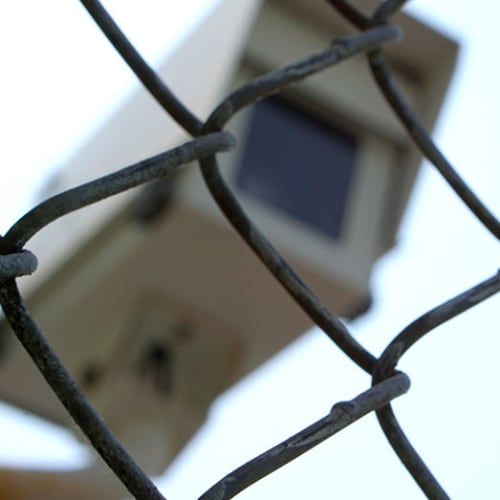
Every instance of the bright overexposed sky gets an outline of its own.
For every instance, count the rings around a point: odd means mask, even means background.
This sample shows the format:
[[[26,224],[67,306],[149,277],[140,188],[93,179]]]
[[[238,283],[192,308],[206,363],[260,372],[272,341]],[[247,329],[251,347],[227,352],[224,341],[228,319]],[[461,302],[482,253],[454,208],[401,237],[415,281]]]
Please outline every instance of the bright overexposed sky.
[[[77,1],[57,0],[41,2],[35,0],[3,4],[0,25],[3,77],[0,83],[1,170],[0,195],[0,233],[4,231],[33,204],[33,197],[50,172],[62,165],[71,152],[131,91],[136,82],[113,51],[109,50]],[[500,464],[499,333],[500,296],[490,300],[432,332],[406,354],[399,366],[412,378],[412,390],[394,404],[404,430],[452,498],[500,498],[497,476]],[[368,388],[370,379],[343,356],[320,331],[313,330],[217,400],[205,425],[159,482],[168,499],[194,499],[225,473],[326,414],[334,402],[351,398]],[[497,272],[499,254],[497,243],[473,217],[429,165],[424,164],[400,232],[398,247],[376,265],[373,278],[375,304],[369,313],[351,325],[358,339],[376,355],[406,325],[425,311]],[[456,72],[436,130],[435,139],[451,161],[493,212],[500,215],[500,167],[497,153],[500,75],[498,64],[500,6],[492,0],[469,2],[423,0],[412,2],[407,10],[458,40],[461,46]],[[372,414],[246,491],[238,498],[372,498],[417,499],[423,497],[386,442]],[[169,1],[147,0],[139,2],[113,0],[105,3],[150,62],[159,61],[209,3],[205,0],[184,0],[182,8]],[[0,407],[0,464],[59,464],[71,462],[76,447],[64,433],[49,430],[9,409]]]

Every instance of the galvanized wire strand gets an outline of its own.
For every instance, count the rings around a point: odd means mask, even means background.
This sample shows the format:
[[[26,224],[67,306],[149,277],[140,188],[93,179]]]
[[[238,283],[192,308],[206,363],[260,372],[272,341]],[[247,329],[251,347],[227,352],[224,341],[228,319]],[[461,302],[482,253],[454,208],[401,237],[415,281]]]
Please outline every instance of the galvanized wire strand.
[[[429,332],[458,315],[477,305],[500,291],[500,271],[493,276],[464,292],[425,313],[414,321],[398,334],[388,345],[378,360],[375,368],[373,372],[373,383],[378,383],[384,378],[390,376],[402,356],[408,349]]]
[[[309,316],[327,335],[338,347],[363,369],[371,375],[377,359],[359,343],[354,338],[343,323],[326,307],[320,301],[256,227],[244,211],[222,177],[215,158],[210,157],[200,162],[203,177],[210,192],[221,210],[232,225],[268,269]]]
[[[235,146],[235,139],[227,132],[218,132],[200,137],[152,157],[141,161],[112,173],[58,194],[44,201],[32,209],[14,224],[0,241],[0,253],[8,253],[20,249],[31,237],[48,224],[69,213],[155,179],[168,177],[174,173],[180,168],[193,161],[213,154],[217,152],[227,151]]]
[[[364,29],[368,28],[370,24],[370,20],[363,12],[350,2],[342,0],[325,0],[347,20],[360,29]]]
[[[483,203],[456,171],[440,150],[435,144],[426,128],[406,100],[393,78],[383,53],[379,48],[368,52],[369,63],[375,80],[384,96],[419,149],[429,161],[433,164],[441,175],[469,209],[496,238],[500,240],[500,221]],[[371,26],[386,22],[407,0],[387,0],[378,6],[371,18],[365,15],[354,7],[348,2],[341,0],[328,0],[331,4],[336,6],[347,19],[361,29],[366,29]]]
[[[385,23],[387,19],[397,12],[409,0],[385,0],[378,5],[371,17],[366,15],[365,13],[350,2],[345,0],[325,0],[340,14],[353,25],[361,30],[365,30],[376,25]]]
[[[500,272],[492,277],[427,312],[409,325],[387,346],[378,361],[373,373],[373,384],[379,384],[383,379],[392,375],[397,364],[402,355],[416,342],[440,325],[489,298],[500,290]],[[422,490],[429,498],[444,499],[449,497],[414,448],[399,424],[390,404],[376,411],[377,418],[382,429],[392,447],[400,459]]]
[[[381,50],[377,49],[368,53],[371,68],[379,87],[420,150],[436,167],[440,173],[479,220],[498,238],[499,232],[499,222],[489,211],[460,177],[435,145],[423,125],[407,104],[393,80]],[[414,322],[391,342],[379,359],[373,373],[373,383],[377,383],[392,373],[400,357],[418,340],[435,327],[471,307],[498,291],[498,275],[474,288],[434,309]],[[382,429],[393,449],[424,493],[430,498],[445,499],[449,497],[414,448],[399,424],[390,404],[376,411],[377,418]],[[389,0],[378,6],[371,19],[343,0],[333,0],[329,3],[340,5],[340,11],[354,24],[361,29],[385,22],[405,1]]]
[[[124,449],[88,401],[77,384],[58,358],[56,354],[31,316],[20,295],[14,280],[10,279],[0,287],[0,304],[9,323],[14,332],[58,398],[79,427],[99,454],[135,498],[153,500],[165,498]]]
[[[380,51],[376,50],[369,54],[369,60],[371,69],[380,89],[417,146],[427,159],[431,162],[453,190],[476,217],[496,238],[500,240],[500,222],[496,217],[482,202],[458,174],[431,138],[425,127],[406,101],[394,80],[383,55]]]
[[[107,38],[137,77],[160,105],[171,115],[174,120],[193,136],[197,135],[201,128],[202,123],[173,93],[166,85],[159,76],[147,63],[127,38],[106,10],[98,0],[80,0],[82,4]]]
[[[207,186],[219,207],[233,226],[271,272],[309,316],[349,357],[370,374],[374,365],[375,358],[355,340],[340,320],[326,308],[290,267],[287,263],[255,226],[245,213],[220,174],[215,156],[200,162],[203,177]],[[280,69],[272,71],[242,86],[233,92],[217,106],[206,122],[203,131],[219,130],[233,115],[251,103],[270,95],[315,73],[333,65],[359,52],[365,51],[384,42],[395,40],[399,37],[399,30],[392,26],[378,27],[356,36],[335,39],[329,47],[313,55]]]
[[[447,500],[449,497],[446,492],[414,448],[399,424],[390,404],[376,411],[377,420],[387,439],[396,454],[427,498],[435,500]]]
[[[408,0],[384,0],[375,10],[370,20],[369,25],[374,26],[386,22],[389,18],[400,10],[404,4],[408,2]]]
[[[36,256],[29,251],[25,250],[17,253],[4,255],[0,255],[0,283],[7,279],[33,274],[32,273],[36,270],[38,263]]]
[[[349,401],[336,403],[332,408],[329,414],[286,440],[263,453],[227,475],[214,485],[201,496],[199,500],[219,500],[228,499],[233,497],[251,485],[288,463],[369,413],[407,392],[410,386],[410,379],[403,373],[398,373],[378,384]]]
[[[204,132],[220,130],[233,115],[245,107],[288,87],[314,74],[341,62],[353,55],[371,50],[387,42],[397,41],[401,35],[398,26],[387,25],[372,28],[356,35],[334,39],[329,46],[318,52],[286,66],[269,72],[241,86],[226,97],[212,112],[203,128]]]

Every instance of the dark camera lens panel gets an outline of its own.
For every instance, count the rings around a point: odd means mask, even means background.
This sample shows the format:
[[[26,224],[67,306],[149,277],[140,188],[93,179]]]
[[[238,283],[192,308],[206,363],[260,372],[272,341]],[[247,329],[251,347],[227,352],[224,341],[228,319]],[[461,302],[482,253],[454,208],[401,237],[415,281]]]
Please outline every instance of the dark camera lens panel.
[[[345,215],[350,184],[352,179],[357,146],[354,136],[320,120],[283,100],[276,98],[271,98],[260,102],[254,107],[242,160],[237,173],[236,186],[246,194],[287,215],[336,239],[340,236]]]

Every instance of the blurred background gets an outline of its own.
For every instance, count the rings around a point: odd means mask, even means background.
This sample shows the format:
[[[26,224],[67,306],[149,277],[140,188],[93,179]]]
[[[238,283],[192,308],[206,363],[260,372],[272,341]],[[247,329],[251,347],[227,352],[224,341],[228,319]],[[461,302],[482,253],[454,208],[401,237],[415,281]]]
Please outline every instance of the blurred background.
[[[2,157],[0,233],[34,205],[34,198],[46,180],[139,84],[119,58],[102,40],[91,20],[78,3],[56,0],[48,3],[29,0],[2,5],[0,31],[4,77],[0,82]],[[500,490],[496,476],[500,462],[499,398],[500,366],[498,362],[500,297],[495,297],[432,332],[403,358],[400,366],[412,379],[412,390],[393,405],[403,428],[452,498],[497,498]],[[370,379],[353,364],[319,331],[315,328],[215,401],[207,422],[157,484],[170,499],[189,499],[197,496],[227,472],[325,415],[335,401],[350,399],[367,388]],[[377,265],[373,277],[373,309],[350,325],[358,340],[377,356],[398,332],[421,314],[496,272],[499,253],[497,243],[475,219],[429,165],[423,165],[395,249]],[[406,10],[460,42],[461,49],[456,71],[434,134],[436,141],[463,177],[496,215],[500,213],[500,171],[497,154],[500,75],[497,64],[500,36],[496,24],[500,11],[496,2],[483,0],[475,3],[412,1]],[[373,414],[242,493],[240,498],[365,498],[421,498],[421,494],[384,439]],[[138,3],[113,0],[104,3],[147,60],[154,64],[164,58],[212,8],[216,0],[185,0],[182,4],[149,0]],[[69,433],[3,404],[0,408],[0,465],[23,467],[76,467],[85,460],[86,451]]]

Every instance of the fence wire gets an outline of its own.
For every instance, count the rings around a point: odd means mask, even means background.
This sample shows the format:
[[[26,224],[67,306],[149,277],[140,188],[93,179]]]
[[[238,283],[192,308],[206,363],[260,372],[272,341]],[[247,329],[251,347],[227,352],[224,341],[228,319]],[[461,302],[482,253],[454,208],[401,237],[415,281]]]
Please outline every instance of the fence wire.
[[[377,84],[419,150],[428,159],[475,216],[496,238],[500,238],[500,223],[465,183],[433,142],[425,128],[405,100],[392,77],[391,70],[384,57],[384,44],[399,39],[399,29],[387,22],[403,5],[405,0],[385,0],[369,18],[345,0],[328,0],[359,32],[351,36],[338,38],[323,50],[283,68],[274,70],[243,85],[225,98],[213,111],[205,122],[196,117],[170,90],[131,44],[98,0],[80,0],[85,8],[137,77],[169,115],[194,138],[189,142],[48,199],[32,209],[11,227],[0,240],[0,301],[6,318],[21,343],[68,412],[104,460],[133,496],[140,499],[165,498],[112,434],[58,358],[27,309],[17,287],[15,278],[35,272],[37,257],[23,248],[32,236],[59,217],[136,186],[161,178],[167,178],[192,161],[197,160],[207,187],[223,213],[244,241],[312,320],[353,362],[372,376],[372,387],[351,400],[335,404],[328,415],[225,476],[202,495],[202,499],[221,499],[230,498],[370,412],[375,411],[381,427],[393,449],[426,496],[438,499],[449,497],[415,450],[399,424],[390,403],[409,389],[409,377],[395,369],[399,360],[415,343],[439,325],[480,303],[500,290],[500,272],[419,317],[395,337],[378,358],[356,341],[344,324],[326,308],[255,226],[219,173],[217,154],[237,147],[234,139],[223,127],[233,115],[260,99],[279,92],[299,81],[358,53],[365,53]]]

